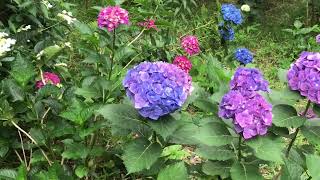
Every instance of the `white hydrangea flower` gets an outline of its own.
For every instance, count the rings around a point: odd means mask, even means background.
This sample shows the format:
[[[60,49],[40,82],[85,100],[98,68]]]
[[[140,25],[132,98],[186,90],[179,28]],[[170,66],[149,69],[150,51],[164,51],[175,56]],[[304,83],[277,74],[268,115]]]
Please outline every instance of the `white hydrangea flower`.
[[[250,12],[250,6],[246,4],[245,4],[241,6],[241,10],[245,12]]]
[[[17,31],[17,32],[26,31],[30,30],[31,29],[31,25],[27,25],[27,26],[19,28]]]
[[[46,7],[47,9],[51,9],[53,6],[49,1],[45,0],[42,1],[42,2]]]
[[[2,56],[7,52],[11,51],[11,47],[16,43],[16,40],[15,39],[7,38],[8,36],[8,34],[3,32],[0,32],[0,56]]]
[[[70,24],[74,23],[74,21],[78,20],[72,16],[72,12],[68,12],[65,10],[63,10],[62,13],[58,13],[58,15],[57,16],[65,20],[65,22],[66,20],[68,24]]]

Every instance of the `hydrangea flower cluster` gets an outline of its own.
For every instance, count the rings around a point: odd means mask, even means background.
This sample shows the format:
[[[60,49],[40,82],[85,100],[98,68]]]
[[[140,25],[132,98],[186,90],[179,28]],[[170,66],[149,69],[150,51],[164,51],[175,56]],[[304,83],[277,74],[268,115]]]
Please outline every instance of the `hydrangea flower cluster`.
[[[191,71],[192,65],[192,64],[188,58],[184,56],[176,56],[173,62],[173,64],[177,66],[181,69],[187,73],[189,73],[190,69]]]
[[[147,19],[147,20],[143,22],[139,22],[138,25],[143,27],[149,30],[150,29],[154,29],[158,31],[158,29],[156,25],[155,24],[155,20],[149,19]]]
[[[44,72],[43,75],[42,80],[37,81],[36,83],[36,87],[37,89],[41,89],[43,87],[48,84],[51,84],[59,87],[60,85],[60,80],[59,76],[54,73],[48,72]]]
[[[240,63],[245,65],[252,62],[253,60],[253,56],[252,54],[248,49],[244,48],[238,48],[235,52],[235,56],[236,60],[240,62]]]
[[[197,37],[193,36],[189,36],[191,35],[187,36],[186,36],[182,38],[181,43],[182,48],[191,56],[199,53],[200,51],[199,43]]]
[[[98,17],[98,26],[101,28],[107,28],[109,32],[110,32],[117,28],[119,25],[124,24],[128,25],[129,23],[129,18],[128,11],[119,7],[120,6],[109,6],[107,7],[102,9],[99,14]]]
[[[229,118],[233,118],[233,123],[235,127],[235,131],[242,134],[245,139],[249,139],[258,135],[266,135],[268,127],[272,126],[272,105],[267,102],[263,97],[254,91],[249,93],[245,94],[240,91],[232,90],[224,96],[220,104],[219,115],[220,117]]]
[[[290,69],[289,70],[287,75],[288,83],[291,89],[299,91],[301,95],[306,97],[311,101],[315,103],[320,104],[320,53],[316,52],[302,52],[296,62],[292,64]]]
[[[262,73],[257,69],[251,68],[241,68],[241,67],[237,69],[230,83],[230,89],[233,90],[239,90],[243,92],[246,91],[264,91],[268,92],[269,90],[268,80],[267,82],[263,77]]]
[[[162,116],[173,112],[180,108],[186,100],[191,91],[191,77],[186,73],[175,65],[164,62],[159,61],[157,62],[143,62],[128,71],[126,76],[123,82],[123,85],[126,90],[127,95],[133,103],[135,107],[143,117],[147,117],[151,119],[156,120]]]
[[[241,16],[241,12],[238,8],[237,9],[235,5],[231,4],[222,4],[222,5],[221,9],[224,21],[231,22],[237,25],[240,25],[243,21],[242,14]]]
[[[320,44],[320,34],[316,36],[316,42]]]
[[[222,23],[220,24],[219,25],[219,33],[225,41],[233,41],[235,37],[235,33],[233,28],[230,26],[224,26],[224,24]]]
[[[16,43],[16,40],[14,39],[8,38],[9,35],[7,34],[8,33],[0,32],[0,57],[4,55],[7,52],[11,51],[11,47]]]
[[[245,12],[250,12],[250,6],[246,4],[245,4],[243,5],[242,5],[240,9]]]

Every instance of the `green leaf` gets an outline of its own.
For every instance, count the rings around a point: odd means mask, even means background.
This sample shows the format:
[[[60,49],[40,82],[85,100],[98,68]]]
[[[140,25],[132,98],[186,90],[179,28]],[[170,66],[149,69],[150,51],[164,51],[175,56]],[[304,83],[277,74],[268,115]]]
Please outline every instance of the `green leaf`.
[[[304,171],[304,169],[297,163],[291,159],[284,159],[285,165],[282,166],[282,169],[281,180],[300,180],[301,175]]]
[[[149,121],[148,123],[152,129],[162,136],[165,140],[179,127],[179,121],[175,120],[175,118],[169,115],[167,116],[161,117],[159,120],[155,121]]]
[[[124,153],[122,157],[123,160],[125,165],[128,172],[128,174],[138,172],[143,170],[146,169],[148,170],[157,160],[160,157],[161,153],[161,147],[159,144],[150,142],[148,140],[144,139],[136,139],[124,147]]]
[[[81,88],[77,88],[75,91],[75,95],[76,94],[85,98],[87,100],[85,101],[91,102],[93,98],[99,98],[100,96],[99,91],[92,87],[85,87]]]
[[[313,112],[318,116],[320,116],[320,106],[316,104],[314,104],[313,107]]]
[[[17,172],[15,170],[11,169],[0,169],[0,179],[4,179],[8,180],[10,179],[15,180],[17,177]]]
[[[111,104],[104,106],[96,112],[102,115],[105,119],[109,120],[109,121],[111,125],[111,130],[112,134],[117,135],[126,135],[132,132],[133,131],[137,132],[138,131],[145,126],[148,125],[142,118],[139,114],[136,109],[129,105],[121,104]]]
[[[35,71],[33,65],[30,60],[22,57],[20,53],[18,53],[14,62],[13,60],[12,68],[10,72],[11,75],[20,85],[25,86],[29,81],[35,74]]]
[[[10,120],[14,118],[14,114],[13,109],[10,105],[8,101],[4,98],[0,98],[0,120]]]
[[[7,79],[2,81],[3,83],[4,89],[6,93],[6,94],[10,95],[11,99],[12,102],[21,101],[25,100],[24,99],[24,93],[22,89],[11,79]]]
[[[306,137],[309,142],[315,145],[320,145],[320,127],[318,126],[303,126],[301,129],[302,134]]]
[[[201,127],[197,126],[190,121],[191,122],[183,122],[181,123],[185,123],[175,131],[170,138],[169,142],[177,144],[182,144],[195,145],[199,144],[199,141],[194,137],[190,135],[199,133]]]
[[[230,171],[232,164],[230,161],[208,161],[204,163],[202,167],[202,171],[206,174],[211,176],[215,176],[219,175],[220,177],[224,179],[229,177],[230,175]]]
[[[46,47],[43,51],[43,55],[45,56],[47,62],[48,61],[52,59],[58,55],[58,54],[62,49],[61,47],[57,45],[53,45],[53,46]]]
[[[288,70],[284,69],[278,69],[278,72],[277,72],[279,80],[281,81],[279,82],[286,83],[288,82],[287,77]]]
[[[199,133],[198,133],[192,136],[195,138],[201,143],[205,145],[212,146],[220,146],[224,145],[229,144],[232,142],[233,138],[230,134],[228,130],[224,125],[220,123],[212,122],[213,123],[208,123],[201,127],[200,128]]]
[[[195,153],[200,156],[207,159],[212,160],[216,160],[223,161],[234,158],[235,156],[233,151],[227,146],[222,146],[218,147],[212,146],[207,146],[203,145],[198,148],[197,148]]]
[[[285,145],[284,141],[280,138],[272,138],[269,136],[260,136],[253,139],[246,141],[246,144],[251,147],[254,151],[255,156],[263,160],[276,162],[281,163],[283,162],[282,158],[283,154],[282,152],[285,146]]]
[[[298,101],[302,99],[302,96],[296,91],[292,91],[287,87],[280,90],[273,90],[269,93],[267,95],[270,99],[271,103],[274,105],[282,104],[286,104],[294,106]]]
[[[319,164],[320,160],[320,156],[316,155],[308,154],[306,156],[306,162],[309,174],[311,175],[312,179],[320,179],[320,168]]]
[[[122,47],[118,49],[117,50],[115,53],[114,57],[116,61],[121,62],[133,55],[136,52],[133,49],[127,46],[123,46],[125,47]]]
[[[184,180],[188,179],[187,167],[186,169],[184,162],[178,162],[178,163],[171,165],[166,166],[165,168],[160,171],[158,175],[157,180]]]
[[[80,143],[71,143],[66,145],[66,150],[62,153],[62,157],[66,158],[67,159],[75,159],[73,160],[80,159],[85,159],[89,153],[89,149],[84,145]]]
[[[262,180],[263,178],[259,172],[259,168],[257,166],[244,164],[243,163],[235,162],[232,166],[230,171],[232,179],[237,180],[239,179],[244,180]]]
[[[82,125],[93,115],[94,107],[89,107],[85,105],[77,100],[74,100],[71,106],[66,109],[68,110],[66,110],[60,114],[60,116],[69,120],[79,125]]]
[[[18,173],[16,179],[17,180],[27,180],[27,170],[25,165],[23,164],[21,164],[18,169]]]
[[[46,141],[45,136],[43,134],[41,129],[33,128],[31,128],[30,131],[31,138],[32,136],[34,140],[40,145],[45,145]]]
[[[182,160],[186,158],[191,155],[188,151],[184,150],[182,145],[170,145],[172,146],[165,147],[163,150],[163,151],[161,155],[162,157],[166,157],[167,159]]]
[[[294,107],[288,105],[282,104],[281,104],[273,107],[273,124],[274,124],[279,127],[286,127],[291,128],[289,127],[297,128],[301,126],[305,123],[306,119],[305,117],[297,116],[297,112]]]
[[[297,20],[295,20],[294,25],[295,28],[300,29],[303,25],[301,21]]]
[[[86,24],[79,21],[75,21],[74,25],[75,25],[76,28],[81,34],[86,35],[84,34],[88,35],[92,35],[93,33],[90,27]]]
[[[198,99],[192,104],[197,107],[204,112],[211,113],[218,113],[218,109],[219,109],[217,104],[213,102],[209,99]]]
[[[81,165],[82,166],[78,166],[75,171],[75,175],[76,173],[77,177],[82,178],[86,176],[87,176],[87,175],[89,171],[90,170],[86,167]]]

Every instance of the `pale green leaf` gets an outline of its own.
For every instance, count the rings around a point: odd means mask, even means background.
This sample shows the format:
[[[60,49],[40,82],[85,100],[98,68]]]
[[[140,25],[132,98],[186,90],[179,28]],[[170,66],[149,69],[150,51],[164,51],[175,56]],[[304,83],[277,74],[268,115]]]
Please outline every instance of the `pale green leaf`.
[[[298,117],[297,112],[294,107],[288,105],[282,104],[280,104],[273,107],[273,124],[274,124],[279,127],[291,127],[296,128],[301,126],[305,123],[306,119],[307,118],[299,116]]]
[[[178,162],[178,163],[171,165],[166,166],[165,168],[160,171],[158,175],[157,180],[184,180],[188,179],[187,167],[186,169],[184,162]]]
[[[232,166],[230,171],[232,179],[237,180],[263,180],[263,178],[259,172],[259,170],[258,166],[244,164],[244,163],[235,162]]]
[[[314,180],[320,179],[320,168],[319,164],[320,160],[320,156],[316,155],[308,154],[306,156],[306,162],[309,174],[311,175],[312,179],[316,179]]]
[[[234,158],[235,156],[234,152],[227,146],[222,146],[218,147],[212,146],[207,146],[203,145],[198,148],[197,148],[195,153],[200,156],[207,159],[212,160],[216,160],[223,161]]]

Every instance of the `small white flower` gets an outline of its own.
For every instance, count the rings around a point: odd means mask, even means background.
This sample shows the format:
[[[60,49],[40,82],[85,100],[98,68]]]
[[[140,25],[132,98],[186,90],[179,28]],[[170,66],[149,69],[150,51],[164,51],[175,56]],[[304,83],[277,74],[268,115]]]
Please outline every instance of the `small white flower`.
[[[53,6],[49,1],[45,0],[42,1],[42,2],[46,7],[47,9],[51,9]]]
[[[67,21],[68,24],[70,24],[74,22],[75,20],[76,22],[76,18],[73,18],[72,13],[70,12],[65,11],[67,10],[63,10],[62,13],[58,13],[58,15],[57,16]]]
[[[44,53],[43,49],[42,51],[39,52],[36,56],[37,60],[40,60]]]
[[[19,28],[17,31],[17,32],[26,31],[31,29],[31,25],[27,25],[27,26]]]
[[[1,32],[0,33],[0,39],[4,37],[7,37],[9,35],[7,33]]]
[[[27,41],[28,42],[30,42],[29,38]]]
[[[72,47],[70,42],[65,42],[67,43],[64,43],[66,47],[72,48],[70,47]]]
[[[250,6],[246,4],[245,4],[241,6],[241,10],[245,12],[250,12]]]
[[[4,55],[7,52],[11,51],[12,46],[16,43],[16,40],[14,39],[8,38],[4,38],[8,36],[8,34],[6,33],[0,32],[0,56]]]

